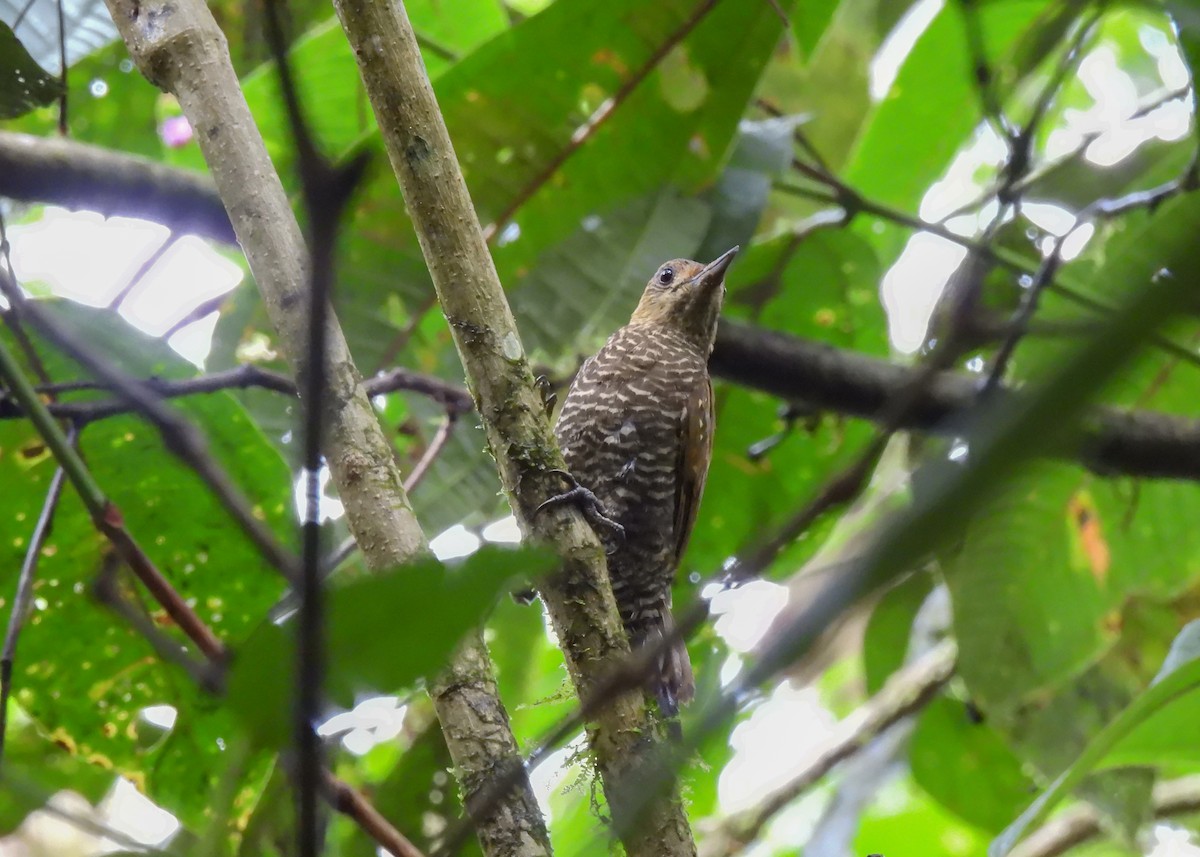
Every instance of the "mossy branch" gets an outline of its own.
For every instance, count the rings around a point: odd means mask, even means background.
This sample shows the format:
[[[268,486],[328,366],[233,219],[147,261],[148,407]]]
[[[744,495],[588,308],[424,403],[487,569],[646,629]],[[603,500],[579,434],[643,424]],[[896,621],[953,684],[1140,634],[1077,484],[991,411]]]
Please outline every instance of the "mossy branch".
[[[561,490],[561,479],[550,472],[564,465],[451,143],[402,2],[335,0],[335,7],[354,50],[367,91],[482,420],[508,499],[525,533],[555,548],[563,561],[563,571],[540,586],[578,693],[586,700],[596,684],[630,653],[608,580],[604,550],[578,511],[565,506],[537,516],[538,504]],[[643,796],[631,802],[647,808],[634,819],[625,805],[644,785],[637,776],[657,728],[639,692],[622,694],[600,710],[588,734],[617,828],[631,857],[693,855],[696,847],[678,794],[661,795],[645,805]]]

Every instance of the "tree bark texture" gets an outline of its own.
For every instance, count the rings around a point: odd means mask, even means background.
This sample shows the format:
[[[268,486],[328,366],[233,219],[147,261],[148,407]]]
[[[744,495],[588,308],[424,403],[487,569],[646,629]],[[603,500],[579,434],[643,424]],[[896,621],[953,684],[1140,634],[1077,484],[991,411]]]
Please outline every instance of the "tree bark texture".
[[[535,515],[540,503],[563,489],[561,478],[550,471],[565,467],[469,195],[402,2],[339,0],[334,4],[352,46],[391,161],[417,233],[512,508],[525,533],[556,548],[564,563],[561,572],[540,585],[577,691],[587,701],[595,684],[630,653],[608,580],[603,548],[578,511],[566,506]],[[630,857],[671,857],[696,853],[682,801],[676,793],[656,796],[633,818],[625,800],[644,786],[637,776],[658,732],[641,693],[624,693],[602,708],[589,728],[589,738],[616,826]]]

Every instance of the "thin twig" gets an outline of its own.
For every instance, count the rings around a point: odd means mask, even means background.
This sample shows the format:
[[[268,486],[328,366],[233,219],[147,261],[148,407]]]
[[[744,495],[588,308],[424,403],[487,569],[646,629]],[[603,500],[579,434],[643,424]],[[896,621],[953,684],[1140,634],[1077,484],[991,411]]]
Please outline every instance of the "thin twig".
[[[374,839],[377,844],[395,857],[424,857],[423,852],[386,820],[364,795],[326,770],[321,779],[326,798],[334,809],[350,818]]]
[[[779,181],[774,186],[779,191],[830,204],[843,206],[848,211],[848,219],[863,214],[889,221],[916,231],[924,231],[980,254],[990,262],[1015,272],[1036,276],[1041,262],[1035,263],[1019,253],[1000,246],[991,246],[974,238],[960,235],[939,222],[926,221],[865,197],[835,177],[829,176],[833,190],[816,190]],[[1102,316],[1108,315],[1116,310],[1113,305],[1057,279],[1049,287],[1069,302]],[[1190,349],[1173,341],[1158,332],[1149,339],[1153,346],[1194,366],[1200,366],[1200,357]]]
[[[1062,261],[1062,249],[1067,238],[1073,232],[1074,228],[1057,239],[1035,276],[1023,295],[1010,323],[1008,335],[1002,340],[991,360],[991,364],[981,389],[981,395],[988,395],[995,391],[1003,380],[1009,363],[1017,346],[1031,323],[1042,295],[1054,278]]]
[[[16,343],[25,357],[28,364],[34,375],[45,385],[50,381],[46,367],[28,334],[15,307],[10,306],[0,311],[0,317],[11,332]],[[0,404],[4,399],[4,393],[0,390]]]
[[[427,35],[419,32],[415,34],[418,43],[422,49],[427,51],[441,59],[453,64],[460,58],[457,52]]]
[[[172,232],[166,238],[142,263],[126,283],[109,302],[108,306],[109,310],[118,310],[131,293],[143,282],[149,273],[176,244],[180,236]]]
[[[219,312],[224,305],[229,301],[229,293],[225,293],[208,298],[193,306],[183,315],[175,321],[159,335],[161,339],[168,341],[177,333],[184,328],[213,314]]]
[[[1029,174],[1033,164],[1033,144],[1043,120],[1068,74],[1075,69],[1083,55],[1082,47],[1103,14],[1103,7],[1093,11],[1080,27],[1054,72],[1046,82],[1036,100],[1029,118],[1018,131],[1006,135],[1008,143],[1008,159],[1001,172],[1001,182],[996,194],[1001,211],[1008,206],[1018,206],[1022,196],[1014,189]],[[1001,218],[998,212],[996,223]]]
[[[1029,328],[1042,294],[1052,283],[1061,263],[1062,249],[1068,237],[1082,225],[1098,218],[1114,218],[1142,208],[1152,211],[1168,198],[1197,189],[1200,164],[1200,150],[1198,150],[1180,176],[1155,188],[1133,192],[1115,199],[1100,199],[1091,204],[1080,213],[1074,226],[1057,239],[1022,298],[1009,326],[1009,331],[993,358],[991,368],[982,389],[982,394],[989,394],[997,389],[1019,342]]]
[[[120,617],[149,643],[161,659],[182,668],[200,688],[219,695],[222,687],[224,663],[218,660],[197,658],[189,654],[185,648],[159,630],[152,619],[141,609],[128,601],[120,591],[118,576],[122,563],[116,554],[107,554],[103,559],[101,568],[93,583],[92,592],[97,601],[111,610]]]
[[[790,28],[790,22],[786,13],[777,0],[766,0],[778,17],[785,29],[785,31]]]
[[[57,0],[56,5],[60,67],[60,81],[61,93],[59,98],[58,127],[59,134],[64,137],[69,135],[68,107],[69,103],[69,82],[68,61],[66,45],[67,39],[64,5],[64,0]]]
[[[892,675],[881,690],[840,722],[826,741],[810,755],[810,759],[788,782],[769,793],[752,808],[724,820],[715,834],[706,839],[703,857],[733,857],[758,839],[766,825],[781,811],[803,795],[834,769],[836,765],[861,750],[876,737],[900,721],[923,708],[935,698],[954,673],[958,648],[952,640],[945,640],[922,657]]]
[[[20,27],[25,17],[33,6],[36,0],[27,0],[14,20],[11,28],[15,31]]]
[[[1038,167],[1030,169],[1024,177],[1013,183],[1009,194],[1020,195],[1047,176],[1082,157],[1094,142],[1108,132],[1107,127],[1084,133],[1075,147],[1070,151]],[[1143,117],[1172,101],[1181,100],[1189,95],[1190,86],[1166,91],[1148,100],[1130,114],[1124,121],[1132,121]],[[996,181],[974,198],[941,217],[937,222],[943,224],[957,217],[979,209],[1000,193],[1001,182]]]
[[[458,415],[458,410],[448,409],[434,436],[404,482],[404,491],[411,495],[427,475],[434,461],[444,450],[451,437]],[[357,539],[350,535],[330,553],[323,562],[323,574],[328,576],[350,558],[358,549]],[[279,609],[291,609],[286,599],[279,605]]]
[[[1011,143],[1016,133],[1004,112],[995,88],[995,80],[984,42],[983,30],[978,8],[979,0],[959,0],[964,20],[967,46],[972,60],[972,74],[984,116],[998,134]]]
[[[288,377],[252,364],[243,364],[234,368],[186,379],[171,380],[152,377],[139,382],[163,399],[240,389],[261,388],[292,396],[296,395],[295,385]],[[458,385],[433,376],[397,367],[363,382],[365,393],[371,397],[401,391],[413,392],[426,396],[457,416],[473,411],[474,404],[467,390]],[[134,411],[134,406],[124,399],[104,399],[81,402],[52,402],[47,406],[55,417],[83,424]],[[107,390],[107,386],[94,381],[83,380],[38,385],[37,392],[52,397],[78,391]],[[26,415],[14,399],[0,390],[0,419],[23,419]]]
[[[25,329],[20,312],[20,307],[10,302],[7,308],[0,310],[0,316],[13,335],[18,347],[24,355],[31,370],[41,384],[49,384],[52,380],[41,357]],[[13,276],[14,269],[11,257],[11,245],[8,238],[6,219],[0,211],[0,257],[9,275]],[[4,392],[0,391],[0,400]]]
[[[793,130],[793,138],[798,145],[803,149],[817,169],[826,175],[832,174],[828,164],[819,151],[809,138],[803,131],[798,123]]]
[[[0,654],[0,762],[2,762],[6,737],[8,701],[11,693],[13,671],[18,641],[31,603],[36,570],[42,549],[50,533],[65,479],[65,470],[59,465],[52,476],[42,508],[30,538],[19,575],[4,639],[3,650]],[[74,445],[77,437],[76,429],[72,427],[67,435],[68,442]]]
[[[452,435],[453,429],[456,423],[457,415],[453,412],[447,412],[431,441],[407,478],[404,483],[405,492],[411,494],[423,480],[436,458],[441,454]]]
[[[1010,857],[1056,857],[1083,843],[1102,836],[1106,833],[1106,828],[1099,812],[1091,804],[1081,803],[1064,811],[1033,832],[1010,852]],[[1200,811],[1200,776],[1190,776],[1156,783],[1153,789],[1151,810],[1155,819],[1167,819]]]
[[[1098,218],[1111,219],[1142,208],[1152,212],[1166,200],[1174,196],[1196,190],[1200,185],[1200,149],[1197,150],[1180,176],[1157,187],[1130,193],[1117,198],[1099,200],[1091,205],[1080,214],[1081,220],[1093,215]]]
[[[128,375],[65,328],[36,301],[25,298],[10,272],[0,270],[0,291],[42,335],[127,402],[158,430],[166,448],[197,473],[219,499],[230,514],[268,562],[288,578],[295,579],[296,561],[292,553],[279,543],[269,528],[254,515],[249,501],[207,449],[206,439],[187,419],[165,404],[159,396],[139,380]]]

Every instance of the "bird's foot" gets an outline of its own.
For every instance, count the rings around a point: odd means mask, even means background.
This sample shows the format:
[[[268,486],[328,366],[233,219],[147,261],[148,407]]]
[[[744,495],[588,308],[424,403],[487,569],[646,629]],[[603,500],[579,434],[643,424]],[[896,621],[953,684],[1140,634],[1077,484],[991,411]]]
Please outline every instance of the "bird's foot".
[[[535,511],[535,515],[547,508],[569,503],[577,507],[600,537],[605,541],[605,533],[615,540],[623,540],[625,536],[625,529],[621,524],[609,517],[603,504],[592,491],[583,486],[567,471],[555,469],[548,472],[561,475],[570,487],[567,491],[549,498],[539,505]],[[608,553],[612,553],[614,548],[608,547]]]

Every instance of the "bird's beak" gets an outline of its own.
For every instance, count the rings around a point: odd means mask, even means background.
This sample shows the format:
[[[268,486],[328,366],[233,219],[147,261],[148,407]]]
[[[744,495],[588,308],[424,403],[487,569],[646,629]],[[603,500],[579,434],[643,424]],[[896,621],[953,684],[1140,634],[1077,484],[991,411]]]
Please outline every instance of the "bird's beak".
[[[732,248],[707,265],[695,276],[695,280],[703,291],[707,292],[717,289],[723,281],[727,270],[740,249],[740,244]]]

